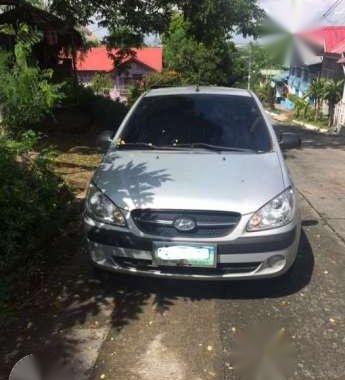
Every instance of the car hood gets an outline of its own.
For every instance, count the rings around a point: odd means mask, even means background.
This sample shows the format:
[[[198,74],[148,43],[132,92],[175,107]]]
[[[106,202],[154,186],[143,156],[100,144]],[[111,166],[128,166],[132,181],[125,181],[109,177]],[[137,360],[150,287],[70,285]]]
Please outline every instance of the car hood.
[[[254,212],[284,190],[282,171],[278,155],[274,152],[259,154],[228,153],[227,154],[171,151],[162,152],[142,151],[123,151],[113,150],[107,154],[95,174],[93,181],[116,205],[124,209],[131,210],[139,208],[227,211],[237,212],[243,214]]]

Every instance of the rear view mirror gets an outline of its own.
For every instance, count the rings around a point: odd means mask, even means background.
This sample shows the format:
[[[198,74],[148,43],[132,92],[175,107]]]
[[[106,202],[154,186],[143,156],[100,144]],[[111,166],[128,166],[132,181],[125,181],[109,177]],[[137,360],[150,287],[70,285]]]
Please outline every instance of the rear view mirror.
[[[100,134],[98,136],[97,141],[99,145],[105,148],[108,148],[111,143],[113,139],[115,134],[113,131],[109,130],[105,130]]]
[[[302,142],[300,137],[298,134],[290,132],[281,132],[279,136],[279,143],[282,150],[294,149],[301,148]]]

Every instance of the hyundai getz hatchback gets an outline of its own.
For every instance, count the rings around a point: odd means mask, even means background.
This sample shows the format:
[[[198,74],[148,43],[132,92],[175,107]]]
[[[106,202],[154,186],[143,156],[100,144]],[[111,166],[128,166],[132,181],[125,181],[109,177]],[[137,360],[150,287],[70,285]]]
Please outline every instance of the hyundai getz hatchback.
[[[100,268],[121,273],[183,279],[247,279],[272,277],[284,274],[294,263],[298,248],[301,227],[295,189],[284,162],[281,148],[293,148],[299,145],[299,137],[285,132],[277,137],[262,107],[254,94],[244,90],[214,87],[157,88],[144,94],[135,104],[111,141],[110,147],[92,180],[87,197],[84,221],[85,225],[87,249],[93,264]]]

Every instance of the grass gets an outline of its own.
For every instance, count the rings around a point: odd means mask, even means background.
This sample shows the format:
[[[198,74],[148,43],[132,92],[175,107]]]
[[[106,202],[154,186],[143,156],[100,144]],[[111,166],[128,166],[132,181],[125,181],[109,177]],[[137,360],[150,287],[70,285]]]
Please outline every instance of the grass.
[[[96,169],[102,158],[102,153],[100,153],[91,148],[86,149],[84,148],[65,152],[62,152],[58,155],[53,164],[54,170],[56,174],[62,177],[66,184],[70,187],[77,198],[83,198],[88,184],[95,169]]]
[[[35,255],[42,258],[32,265],[31,271],[34,273],[29,283],[22,284],[16,295],[5,308],[0,307],[0,325],[5,325],[11,323],[16,317],[19,310],[33,298],[47,280],[52,270],[62,266],[80,252],[81,230],[81,213],[83,209],[83,202],[88,185],[94,172],[102,158],[103,153],[95,144],[95,133],[91,133],[87,135],[79,136],[74,141],[73,136],[62,133],[54,133],[52,139],[50,135],[46,142],[55,146],[55,150],[57,154],[51,163],[51,168],[56,175],[62,178],[67,186],[68,191],[73,193],[71,203],[66,209],[65,220],[50,237],[46,240],[42,238],[42,245],[35,249]]]
[[[322,115],[320,119],[314,120],[316,119],[312,116],[308,116],[306,117],[300,116],[298,117],[294,116],[294,120],[295,119],[304,123],[313,125],[321,129],[329,129],[328,121],[328,117],[324,115]]]

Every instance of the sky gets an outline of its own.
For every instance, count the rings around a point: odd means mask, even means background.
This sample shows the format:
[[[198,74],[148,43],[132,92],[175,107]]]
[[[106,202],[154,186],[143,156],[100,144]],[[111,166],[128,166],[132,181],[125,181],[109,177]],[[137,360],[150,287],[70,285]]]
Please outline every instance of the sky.
[[[273,19],[290,32],[296,32],[310,28],[327,25],[345,25],[345,0],[258,0],[260,5]],[[90,26],[90,29],[101,39],[106,33],[106,29],[98,27],[96,24]],[[331,7],[331,11],[328,15],[324,16],[325,14]],[[243,40],[239,37],[236,37],[237,42]]]
[[[259,2],[261,6],[270,16],[284,27],[290,32],[296,32],[310,28],[327,25],[341,25],[345,24],[345,0],[260,0]],[[324,16],[325,14],[331,7],[331,11],[328,15]]]

